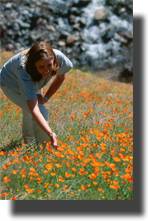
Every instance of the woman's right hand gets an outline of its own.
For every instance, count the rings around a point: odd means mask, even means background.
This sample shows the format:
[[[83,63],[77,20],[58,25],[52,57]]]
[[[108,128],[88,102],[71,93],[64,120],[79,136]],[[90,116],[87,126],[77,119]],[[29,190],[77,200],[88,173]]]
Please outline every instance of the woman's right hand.
[[[58,147],[57,140],[57,136],[53,131],[50,135],[52,145],[56,148]]]

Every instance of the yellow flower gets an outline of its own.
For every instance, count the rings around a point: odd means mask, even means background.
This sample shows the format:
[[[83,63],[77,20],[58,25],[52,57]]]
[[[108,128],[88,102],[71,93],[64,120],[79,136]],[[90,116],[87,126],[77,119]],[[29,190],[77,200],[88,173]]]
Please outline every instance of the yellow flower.
[[[93,173],[89,175],[89,177],[91,180],[96,179],[97,175],[94,173]]]
[[[64,182],[64,178],[61,176],[59,176],[58,181],[60,182]]]
[[[4,183],[8,183],[12,180],[7,176],[4,176],[6,177],[3,177],[3,181]]]
[[[96,186],[98,183],[94,181],[93,184]]]
[[[16,175],[18,172],[18,170],[12,170],[12,174]]]
[[[31,188],[30,188],[28,184],[25,184],[24,187],[27,193],[33,193],[35,191]]]
[[[120,162],[122,160],[118,157],[115,157],[113,158],[114,162]]]
[[[48,171],[52,169],[53,168],[53,164],[51,163],[49,163],[45,165],[45,167]]]
[[[56,176],[56,173],[55,172],[51,172],[50,175],[52,176]]]
[[[96,189],[99,191],[97,192],[103,192],[105,191],[101,188]]]
[[[62,168],[62,165],[57,163],[57,164],[54,165],[58,168]]]
[[[54,153],[56,157],[60,158],[64,158],[64,155],[58,151],[57,151]]]
[[[76,169],[76,168],[75,169],[74,167],[70,169],[74,172],[78,171]]]
[[[50,183],[45,183],[44,186],[44,188],[48,188],[49,184]]]
[[[85,191],[87,188],[87,186],[81,185],[80,188],[81,190]]]

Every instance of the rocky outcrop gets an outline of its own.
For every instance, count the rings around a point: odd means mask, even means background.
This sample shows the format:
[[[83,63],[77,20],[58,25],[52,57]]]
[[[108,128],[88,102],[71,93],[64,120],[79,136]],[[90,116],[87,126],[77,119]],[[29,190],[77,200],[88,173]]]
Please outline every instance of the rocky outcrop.
[[[7,50],[18,50],[32,45],[33,41],[43,40],[47,40],[56,48],[58,48],[68,55],[71,59],[76,67],[87,68],[94,70],[105,69],[116,65],[121,66],[132,71],[133,32],[132,0],[67,0],[69,1],[61,0],[42,0],[38,1],[34,0],[17,0],[11,1],[1,0],[0,27],[1,47]]]

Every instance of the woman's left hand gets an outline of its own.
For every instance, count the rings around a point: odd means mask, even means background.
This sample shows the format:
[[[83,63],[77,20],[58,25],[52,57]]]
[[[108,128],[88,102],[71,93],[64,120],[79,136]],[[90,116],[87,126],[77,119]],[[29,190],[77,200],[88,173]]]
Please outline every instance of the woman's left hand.
[[[43,98],[45,97],[40,94],[37,95],[38,101],[38,103],[43,104],[47,102],[47,99]]]

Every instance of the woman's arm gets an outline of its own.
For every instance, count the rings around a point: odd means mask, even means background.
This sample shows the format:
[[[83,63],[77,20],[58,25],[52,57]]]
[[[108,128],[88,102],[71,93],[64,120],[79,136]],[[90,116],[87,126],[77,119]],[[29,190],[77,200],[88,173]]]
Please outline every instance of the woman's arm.
[[[27,101],[28,106],[33,116],[40,126],[49,136],[51,140],[52,144],[56,149],[58,145],[57,144],[57,137],[55,133],[53,132],[52,131],[47,122],[44,118],[40,111],[38,106],[38,102],[36,98],[35,100],[33,100]]]
[[[41,113],[38,106],[38,102],[36,98],[35,100],[31,100],[27,101],[28,106],[33,116],[42,129],[50,136],[51,139],[53,137],[53,133],[47,122]]]
[[[53,81],[50,86],[45,95],[45,97],[49,99],[59,88],[62,84],[65,78],[65,77],[64,73],[63,75],[56,75]]]

